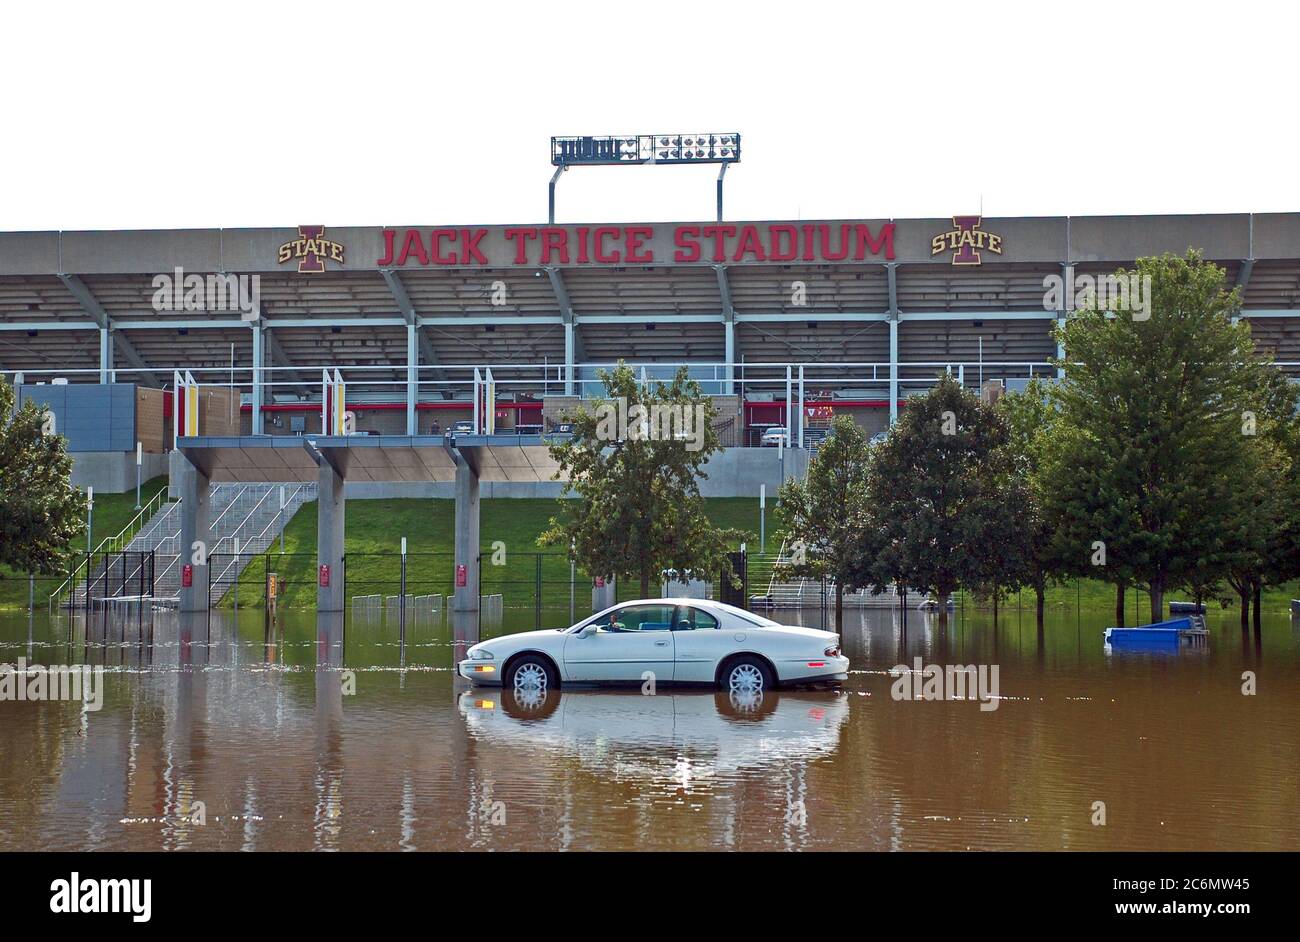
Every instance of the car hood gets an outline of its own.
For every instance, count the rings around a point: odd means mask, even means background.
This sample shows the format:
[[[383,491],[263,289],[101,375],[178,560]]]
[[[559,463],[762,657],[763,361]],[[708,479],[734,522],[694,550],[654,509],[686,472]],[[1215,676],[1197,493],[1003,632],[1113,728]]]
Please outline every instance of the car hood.
[[[491,650],[506,647],[526,647],[545,642],[554,642],[563,638],[567,628],[556,629],[552,628],[508,634],[478,642],[469,649],[484,648]]]

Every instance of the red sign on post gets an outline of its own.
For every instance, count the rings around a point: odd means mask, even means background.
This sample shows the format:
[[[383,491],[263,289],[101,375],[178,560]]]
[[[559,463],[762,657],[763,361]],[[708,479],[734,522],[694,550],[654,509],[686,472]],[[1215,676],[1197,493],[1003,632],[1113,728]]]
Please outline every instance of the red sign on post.
[[[600,576],[596,576],[594,580],[595,588],[602,588],[605,586],[605,582],[604,577]]]
[[[319,587],[329,587],[330,583],[330,568],[328,564],[322,564],[319,568]]]
[[[463,564],[457,564],[455,572],[455,583],[456,587],[467,587],[467,567]]]
[[[181,578],[181,583],[183,588],[191,588],[193,583],[193,567],[189,564],[182,565]]]

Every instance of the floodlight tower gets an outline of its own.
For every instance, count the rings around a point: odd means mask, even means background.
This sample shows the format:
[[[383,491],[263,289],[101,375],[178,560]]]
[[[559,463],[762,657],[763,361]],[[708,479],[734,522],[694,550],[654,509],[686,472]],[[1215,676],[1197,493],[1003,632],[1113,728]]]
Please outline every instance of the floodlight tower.
[[[723,185],[727,166],[740,161],[741,139],[737,132],[717,133],[680,133],[621,136],[580,136],[551,138],[551,162],[556,168],[549,185],[548,224],[555,223],[555,188],[561,173],[574,166],[603,166],[665,164],[697,164],[716,163],[721,165],[716,187],[717,221],[723,219]]]

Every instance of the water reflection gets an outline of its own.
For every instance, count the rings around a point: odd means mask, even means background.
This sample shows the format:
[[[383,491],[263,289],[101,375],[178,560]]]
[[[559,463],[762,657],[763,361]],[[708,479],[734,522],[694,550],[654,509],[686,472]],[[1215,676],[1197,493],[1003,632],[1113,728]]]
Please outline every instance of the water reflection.
[[[652,780],[677,775],[695,779],[831,754],[839,744],[841,729],[849,714],[848,697],[834,693],[802,693],[660,692],[650,697],[637,692],[583,690],[567,691],[466,690],[457,702],[471,735],[478,743],[517,752],[540,750],[581,763],[594,757],[598,767],[611,751],[620,754],[616,775]]]
[[[945,629],[931,613],[848,612],[841,632],[852,673],[841,694],[782,691],[748,699],[705,691],[556,691],[529,697],[464,685],[451,671],[478,629],[469,617],[398,627],[288,612],[271,625],[259,613],[76,619],[0,616],[0,662],[104,664],[104,709],[90,713],[75,702],[0,702],[0,848],[126,849],[769,848],[1294,849],[1300,842],[1296,795],[1300,790],[1300,621],[1268,618],[1260,634],[1242,633],[1231,613],[1211,618],[1209,645],[1192,653],[1103,652],[1105,617],[1055,611],[1041,632],[1028,617],[956,615]],[[891,698],[889,669],[919,657],[927,664],[999,664],[1002,701],[993,713],[968,702],[900,702]],[[1105,799],[1111,825],[1092,828],[1088,808]],[[1259,694],[1242,696],[1242,672],[1258,674]]]

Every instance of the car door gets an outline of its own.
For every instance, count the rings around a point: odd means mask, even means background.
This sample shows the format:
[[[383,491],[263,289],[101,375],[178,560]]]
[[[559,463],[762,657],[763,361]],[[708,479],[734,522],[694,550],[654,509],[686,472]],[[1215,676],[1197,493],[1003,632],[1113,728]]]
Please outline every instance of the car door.
[[[739,646],[734,632],[723,630],[717,617],[704,608],[685,604],[679,607],[673,632],[675,658],[674,679],[679,682],[710,683],[714,681],[717,665],[725,654]]]
[[[671,681],[673,677],[674,647],[672,625],[676,606],[669,604],[627,605],[601,618],[595,632],[585,637],[575,634],[567,637],[564,649],[565,666],[570,678],[579,682],[644,682],[646,672],[652,673],[657,682]]]

